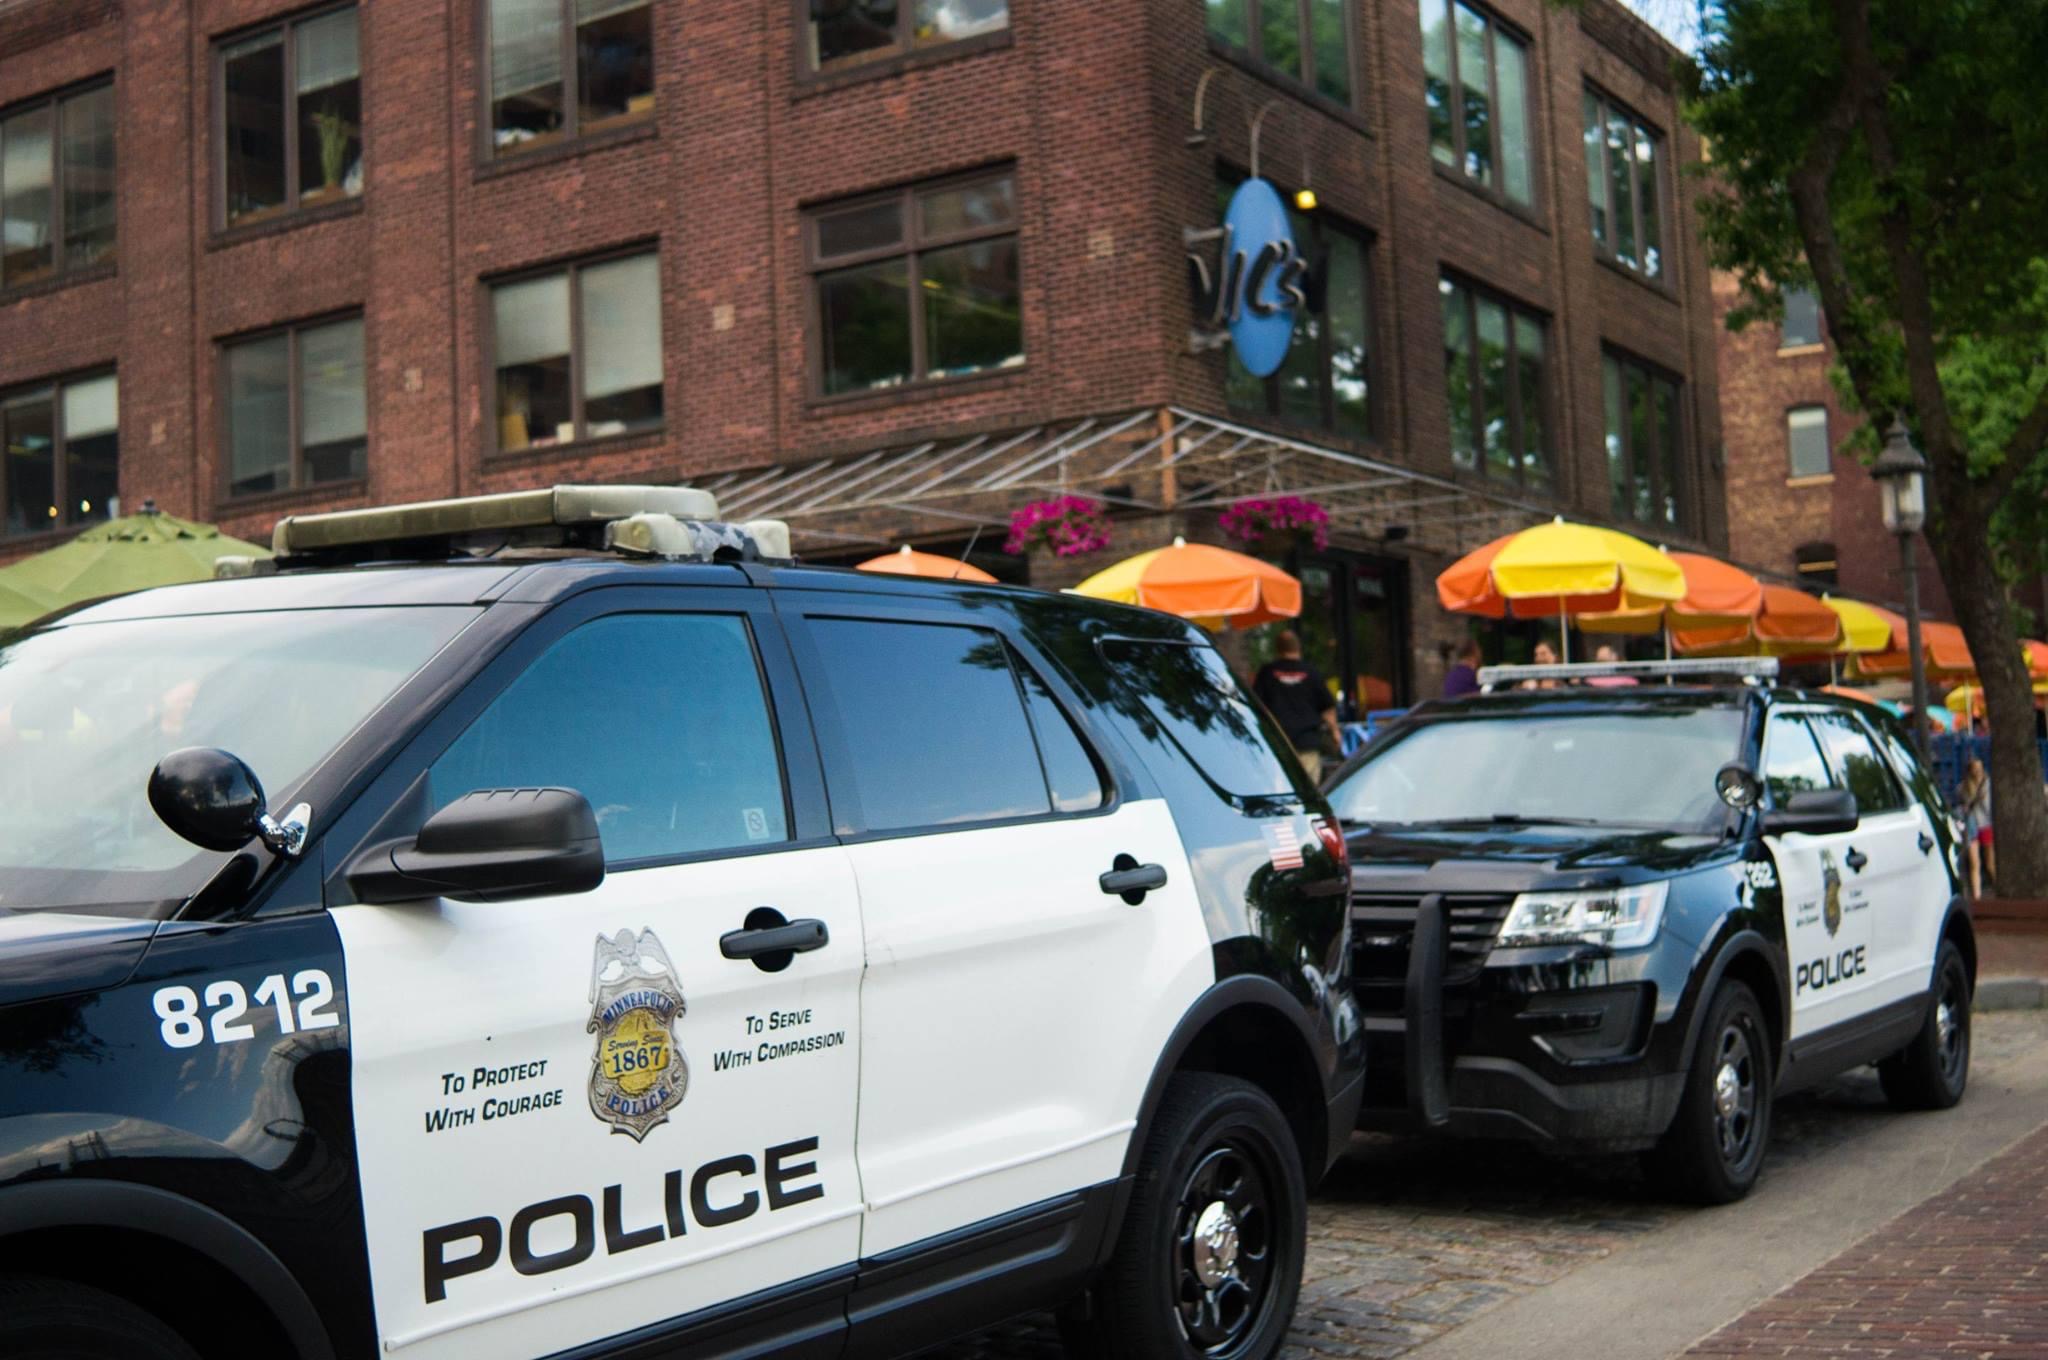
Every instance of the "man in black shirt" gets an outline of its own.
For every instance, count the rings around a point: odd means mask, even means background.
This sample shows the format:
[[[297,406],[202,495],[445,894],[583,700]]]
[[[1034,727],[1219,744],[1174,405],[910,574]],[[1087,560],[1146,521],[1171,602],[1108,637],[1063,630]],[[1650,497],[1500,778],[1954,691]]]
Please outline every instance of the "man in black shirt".
[[[1312,779],[1320,780],[1322,764],[1322,739],[1326,731],[1334,750],[1341,750],[1341,738],[1335,715],[1336,701],[1323,677],[1303,660],[1300,639],[1293,631],[1282,631],[1276,643],[1276,658],[1259,668],[1252,685],[1253,692],[1275,718]]]

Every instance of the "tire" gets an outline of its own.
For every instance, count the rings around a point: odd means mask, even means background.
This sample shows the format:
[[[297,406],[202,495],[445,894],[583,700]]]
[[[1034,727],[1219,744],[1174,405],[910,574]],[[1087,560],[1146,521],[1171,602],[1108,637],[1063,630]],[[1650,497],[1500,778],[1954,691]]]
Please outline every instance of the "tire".
[[[1674,1197],[1701,1204],[1726,1204],[1743,1198],[1755,1184],[1769,1139],[1775,1071],[1769,1029],[1755,995],[1741,982],[1725,981],[1711,998],[1674,1122],[1644,1160],[1652,1180]]]
[[[1889,1102],[1900,1110],[1934,1110],[1951,1108],[1961,1100],[1967,1085],[1971,1043],[1971,983],[1965,961],[1954,941],[1944,940],[1937,956],[1927,1014],[1919,1033],[1902,1051],[1877,1064],[1881,1085]]]
[[[1269,1360],[1284,1342],[1301,1284],[1305,1251],[1306,1185],[1296,1146],[1282,1113],[1266,1093],[1242,1079],[1185,1072],[1171,1078],[1146,1139],[1132,1196],[1110,1263],[1085,1306],[1061,1317],[1061,1330],[1070,1355],[1112,1360]]]
[[[179,1335],[154,1316],[112,1293],[67,1281],[23,1276],[0,1277],[0,1355],[12,1360],[198,1360],[197,1353]]]

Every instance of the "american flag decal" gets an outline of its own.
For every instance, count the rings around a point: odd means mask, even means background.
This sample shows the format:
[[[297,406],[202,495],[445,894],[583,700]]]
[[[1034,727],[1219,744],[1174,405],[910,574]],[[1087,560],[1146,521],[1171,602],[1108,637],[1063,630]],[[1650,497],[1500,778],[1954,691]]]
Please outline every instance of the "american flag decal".
[[[1303,867],[1302,843],[1296,831],[1293,818],[1284,821],[1264,823],[1262,827],[1268,850],[1269,859],[1274,868],[1281,870],[1299,869]]]

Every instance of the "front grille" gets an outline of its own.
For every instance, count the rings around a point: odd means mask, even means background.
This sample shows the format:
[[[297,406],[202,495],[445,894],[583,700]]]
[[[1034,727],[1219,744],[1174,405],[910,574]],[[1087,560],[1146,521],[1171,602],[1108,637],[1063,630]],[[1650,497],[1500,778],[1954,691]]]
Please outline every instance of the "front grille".
[[[1420,894],[1354,893],[1351,910],[1353,977],[1366,992],[1368,1009],[1398,1009],[1409,965],[1410,947]],[[1469,983],[1477,977],[1512,906],[1514,895],[1444,894],[1447,934],[1446,987]]]

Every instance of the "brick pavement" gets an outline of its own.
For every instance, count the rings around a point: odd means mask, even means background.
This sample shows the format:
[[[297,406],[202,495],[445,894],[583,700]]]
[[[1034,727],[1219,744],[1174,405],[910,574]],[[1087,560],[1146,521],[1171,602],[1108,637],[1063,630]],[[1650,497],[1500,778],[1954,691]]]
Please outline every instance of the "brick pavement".
[[[1698,1357],[1879,1356],[1895,1360],[1966,1356],[1981,1360],[2041,1360],[2048,1355],[2048,1127],[2034,1133],[1946,1191],[1900,1217],[1687,1352]]]

